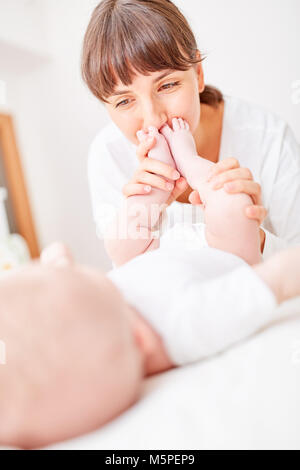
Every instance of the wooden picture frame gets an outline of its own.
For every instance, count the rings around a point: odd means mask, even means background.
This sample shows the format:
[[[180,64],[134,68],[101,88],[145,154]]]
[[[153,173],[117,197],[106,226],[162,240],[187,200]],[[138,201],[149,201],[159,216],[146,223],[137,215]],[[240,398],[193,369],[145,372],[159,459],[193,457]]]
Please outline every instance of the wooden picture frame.
[[[7,200],[5,204],[11,233],[18,233],[26,240],[31,257],[35,258],[39,257],[40,253],[38,242],[32,216],[23,173],[17,144],[14,129],[12,116],[0,113],[0,186],[5,186],[7,190],[8,196]]]

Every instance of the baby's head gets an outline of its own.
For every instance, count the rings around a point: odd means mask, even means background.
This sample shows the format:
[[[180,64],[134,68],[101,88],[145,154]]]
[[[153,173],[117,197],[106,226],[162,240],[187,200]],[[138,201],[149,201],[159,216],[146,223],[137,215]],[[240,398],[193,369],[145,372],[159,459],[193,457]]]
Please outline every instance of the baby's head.
[[[26,448],[41,447],[57,441],[68,439],[95,429],[116,416],[136,401],[139,395],[141,381],[143,377],[143,357],[136,341],[127,311],[128,307],[120,292],[106,276],[92,269],[80,266],[68,266],[62,267],[44,266],[36,261],[7,274],[0,282],[0,338],[6,345],[6,364],[0,366],[0,443]]]

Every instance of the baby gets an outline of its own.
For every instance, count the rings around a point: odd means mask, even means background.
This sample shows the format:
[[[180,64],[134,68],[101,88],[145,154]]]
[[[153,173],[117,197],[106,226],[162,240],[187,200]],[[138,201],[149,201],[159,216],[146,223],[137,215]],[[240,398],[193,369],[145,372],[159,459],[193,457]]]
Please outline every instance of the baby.
[[[206,240],[209,246],[235,254],[251,265],[258,263],[262,260],[260,249],[259,225],[256,220],[250,220],[244,213],[245,208],[253,203],[251,197],[243,193],[229,194],[222,188],[218,190],[213,190],[207,180],[211,167],[215,164],[198,155],[194,139],[185,120],[173,118],[173,130],[166,123],[159,132],[155,127],[149,127],[149,135],[156,138],[156,145],[148,153],[149,157],[159,160],[176,168],[186,179],[191,188],[198,191],[203,202]],[[168,192],[153,187],[151,193],[147,195],[135,195],[127,198],[113,222],[108,228],[105,235],[105,246],[108,253],[115,265],[119,266],[137,255],[159,247],[159,239],[154,237],[153,232],[172,190]],[[148,135],[140,130],[137,134],[140,141],[144,140]]]
[[[210,356],[247,337],[279,317],[277,306],[282,302],[300,294],[300,247],[295,247],[275,255],[265,262],[251,267],[240,258],[217,249],[209,248],[172,254],[159,249],[136,257],[126,264],[111,271],[106,275],[94,269],[76,264],[64,244],[56,243],[43,250],[40,263],[36,261],[7,273],[0,280],[0,338],[6,346],[6,364],[0,364],[0,444],[28,448],[41,447],[95,430],[121,413],[136,401],[140,395],[143,377]]]

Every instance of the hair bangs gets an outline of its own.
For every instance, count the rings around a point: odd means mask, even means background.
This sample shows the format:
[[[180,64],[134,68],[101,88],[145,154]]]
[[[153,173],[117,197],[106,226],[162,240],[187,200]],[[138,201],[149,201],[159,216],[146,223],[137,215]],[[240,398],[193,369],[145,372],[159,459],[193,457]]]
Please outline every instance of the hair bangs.
[[[149,75],[154,72],[168,69],[186,71],[192,66],[204,60],[204,56],[197,56],[198,49],[195,37],[186,19],[175,5],[169,0],[102,0],[94,11],[84,38],[82,61],[82,77],[94,95],[103,102],[108,103],[107,99],[115,90],[119,82],[126,86],[131,85],[136,74]],[[212,87],[206,86],[201,95],[202,101],[215,106],[223,99],[222,94]]]
[[[98,73],[99,81],[98,97],[103,101],[107,102],[106,98],[112,94],[119,80],[125,86],[131,85],[137,73],[145,75],[165,69],[186,70],[193,64],[204,59],[195,59],[182,52],[191,50],[191,44],[186,44],[188,39],[176,31],[174,25],[167,18],[156,11],[152,11],[150,17],[142,7],[131,11],[129,3],[126,10],[123,5],[122,11],[115,9],[111,15],[110,22],[107,22],[106,41],[106,48],[101,47],[101,73]],[[194,55],[197,49],[194,43]],[[153,28],[153,21],[156,27]]]

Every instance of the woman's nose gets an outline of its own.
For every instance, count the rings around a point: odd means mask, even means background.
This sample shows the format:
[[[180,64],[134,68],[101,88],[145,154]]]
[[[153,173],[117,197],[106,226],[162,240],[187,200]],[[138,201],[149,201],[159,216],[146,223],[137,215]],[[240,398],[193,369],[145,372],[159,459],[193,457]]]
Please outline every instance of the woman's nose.
[[[150,127],[154,127],[158,129],[158,131],[166,124],[168,124],[168,120],[167,117],[162,117],[164,118],[158,119],[153,118],[152,120],[147,120],[147,121],[142,128],[145,131],[143,132],[148,132],[148,128]]]
[[[148,128],[149,126],[156,127],[159,131],[163,126],[167,121],[168,121],[167,116],[164,110],[159,107],[158,103],[148,106],[146,110],[145,108],[144,111],[145,111],[142,129],[146,132],[148,132]]]
[[[148,125],[144,127],[143,128],[144,132],[148,133],[149,131],[149,127],[155,127],[158,131],[163,127],[164,123],[156,124],[154,123],[153,125],[153,121]]]

